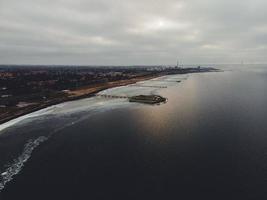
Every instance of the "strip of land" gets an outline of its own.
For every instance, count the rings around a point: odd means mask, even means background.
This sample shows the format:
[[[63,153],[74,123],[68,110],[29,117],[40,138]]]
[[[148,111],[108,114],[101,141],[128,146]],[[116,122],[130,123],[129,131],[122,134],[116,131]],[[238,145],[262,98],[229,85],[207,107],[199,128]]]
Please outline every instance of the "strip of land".
[[[161,68],[150,69],[152,68],[122,69],[111,69],[87,68],[78,70],[73,68],[62,68],[57,69],[43,68],[29,69],[25,70],[20,68],[16,69],[4,68],[2,75],[0,66],[0,78],[4,76],[5,79],[0,79],[2,85],[6,85],[0,89],[0,124],[32,112],[54,105],[64,102],[76,100],[91,97],[103,90],[115,87],[124,86],[166,75],[218,71],[213,68]]]
[[[121,86],[125,86],[131,84],[159,77],[159,75],[149,75],[151,76],[146,76],[134,78],[127,80],[112,81],[112,82],[96,84],[87,86],[83,86],[83,87],[72,90],[65,91],[65,96],[54,99],[43,101],[45,102],[35,103],[31,103],[24,107],[19,107],[13,108],[13,107],[9,109],[5,112],[0,114],[0,124],[1,124],[16,118],[45,108],[50,106],[69,101],[78,100],[78,99],[87,98],[94,96],[95,94],[99,92],[107,89]]]

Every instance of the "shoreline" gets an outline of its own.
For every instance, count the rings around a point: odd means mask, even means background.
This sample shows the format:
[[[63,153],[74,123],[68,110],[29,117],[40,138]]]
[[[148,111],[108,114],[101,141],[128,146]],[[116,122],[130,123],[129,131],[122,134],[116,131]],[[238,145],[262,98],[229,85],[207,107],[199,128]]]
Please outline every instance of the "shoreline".
[[[132,79],[123,80],[108,82],[103,84],[99,84],[88,86],[82,87],[78,89],[65,92],[68,96],[57,99],[56,99],[41,103],[32,105],[31,107],[27,107],[26,106],[24,110],[19,110],[12,112],[8,113],[6,117],[0,118],[0,125],[2,125],[6,123],[28,114],[47,108],[51,106],[57,105],[61,103],[78,100],[86,98],[90,98],[95,96],[98,92],[112,88],[130,85],[130,84],[134,84],[138,82],[149,80],[160,77],[168,75],[181,74],[190,74],[208,72],[219,72],[220,70],[212,68],[208,70],[208,68],[203,71],[189,71],[181,73],[175,73],[171,74],[165,73],[157,73],[138,77],[130,78]]]
[[[2,125],[13,120],[28,114],[56,105],[66,102],[79,100],[81,99],[94,97],[96,94],[102,91],[112,88],[130,85],[130,84],[134,84],[141,81],[144,81],[163,76],[167,75],[165,74],[157,74],[155,75],[137,77],[127,80],[123,80],[105,83],[106,84],[99,84],[99,85],[83,87],[76,90],[73,90],[66,93],[70,96],[68,96],[60,99],[57,99],[46,102],[31,106],[32,107],[25,108],[25,110],[19,110],[16,112],[11,113],[6,117],[0,119],[0,125]]]

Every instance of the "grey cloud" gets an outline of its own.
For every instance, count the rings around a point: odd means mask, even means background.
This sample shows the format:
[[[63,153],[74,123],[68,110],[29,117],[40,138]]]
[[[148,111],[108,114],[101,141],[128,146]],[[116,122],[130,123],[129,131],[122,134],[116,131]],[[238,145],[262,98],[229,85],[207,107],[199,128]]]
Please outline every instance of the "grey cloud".
[[[159,0],[46,0],[0,0],[0,63],[28,64],[111,64],[116,65],[139,64],[173,64],[178,57],[185,63],[216,63],[239,62],[243,60],[250,62],[266,62],[267,44],[267,25],[266,21],[267,13],[267,2],[262,0]]]

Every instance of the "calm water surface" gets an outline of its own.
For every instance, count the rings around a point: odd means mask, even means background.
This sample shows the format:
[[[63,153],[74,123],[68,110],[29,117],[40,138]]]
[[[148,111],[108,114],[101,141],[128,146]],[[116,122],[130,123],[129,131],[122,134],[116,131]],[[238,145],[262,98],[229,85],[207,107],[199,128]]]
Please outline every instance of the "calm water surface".
[[[4,200],[27,199],[156,199],[229,199],[267,199],[267,70],[262,65],[251,69],[238,69],[217,73],[207,73],[184,76],[173,76],[143,83],[143,84],[168,85],[167,89],[160,90],[143,88],[127,87],[105,91],[115,94],[138,94],[156,93],[168,98],[168,103],[158,106],[132,104],[119,100],[104,100],[98,99],[84,100],[57,107],[52,113],[22,120],[22,121],[1,131],[0,140],[0,169],[2,173],[2,182],[3,188],[0,192],[0,198]],[[8,169],[17,169],[17,174],[12,176],[13,180],[3,181],[7,176]],[[182,79],[181,83],[174,82]]]

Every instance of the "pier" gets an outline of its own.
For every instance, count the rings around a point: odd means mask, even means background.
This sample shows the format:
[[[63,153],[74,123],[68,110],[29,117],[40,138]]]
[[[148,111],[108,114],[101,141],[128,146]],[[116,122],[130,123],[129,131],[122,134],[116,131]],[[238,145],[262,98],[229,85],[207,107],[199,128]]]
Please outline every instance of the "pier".
[[[122,99],[126,99],[131,98],[129,96],[125,96],[115,95],[99,94],[96,94],[96,96],[106,98],[111,98]]]
[[[128,99],[130,103],[131,102],[141,103],[148,104],[156,104],[165,103],[167,102],[167,98],[162,97],[158,95],[146,95],[128,96],[112,95],[102,94],[96,94],[96,96],[104,98],[113,99]]]
[[[145,87],[152,88],[156,88],[160,89],[167,88],[167,86],[156,86],[146,85],[132,84],[134,85],[130,85],[128,86],[135,87]]]
[[[178,80],[152,80],[150,81],[161,82],[181,82],[183,80],[187,80],[185,79],[182,79]],[[167,86],[166,85],[166,87],[167,87]]]

